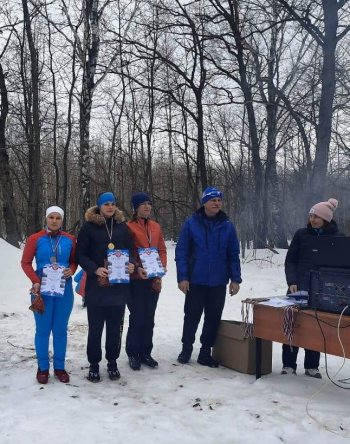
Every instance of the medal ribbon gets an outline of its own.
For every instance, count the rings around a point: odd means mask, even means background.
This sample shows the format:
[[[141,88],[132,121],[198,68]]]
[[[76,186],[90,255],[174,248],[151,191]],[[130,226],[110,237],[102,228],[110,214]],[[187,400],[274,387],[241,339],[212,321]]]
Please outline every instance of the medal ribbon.
[[[152,236],[151,235],[151,231],[148,231],[147,228],[147,219],[144,219],[144,224],[140,223],[139,219],[138,222],[139,225],[143,230],[144,231],[149,244],[149,247],[151,247]]]
[[[61,239],[62,235],[60,233],[58,240],[56,242],[55,246],[53,246],[52,236],[50,235],[49,235],[51,246],[52,254],[52,258],[55,258],[51,260],[54,262],[57,262],[58,254],[58,249],[59,243]]]
[[[114,245],[112,242],[113,228],[113,219],[111,219],[111,230],[109,231],[107,223],[106,218],[104,218],[106,230],[107,231],[110,242],[111,243],[107,246],[109,247],[110,244],[112,244],[113,246],[111,249],[115,248],[114,247]]]

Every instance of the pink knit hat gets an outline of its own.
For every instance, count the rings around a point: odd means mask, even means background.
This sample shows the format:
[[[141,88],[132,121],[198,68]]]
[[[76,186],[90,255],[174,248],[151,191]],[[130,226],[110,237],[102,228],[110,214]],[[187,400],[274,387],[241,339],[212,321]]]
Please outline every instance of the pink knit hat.
[[[333,213],[337,207],[338,205],[338,200],[334,199],[335,198],[331,198],[326,202],[321,202],[314,205],[310,210],[309,215],[314,214],[326,221],[329,222],[333,219]]]

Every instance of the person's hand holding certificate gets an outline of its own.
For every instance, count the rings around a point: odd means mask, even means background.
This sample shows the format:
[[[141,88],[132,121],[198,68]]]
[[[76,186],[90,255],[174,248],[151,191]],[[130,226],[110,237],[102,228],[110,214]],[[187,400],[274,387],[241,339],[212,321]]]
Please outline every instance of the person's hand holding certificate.
[[[65,281],[64,273],[65,267],[55,263],[53,264],[48,264],[43,267],[40,291],[42,295],[56,297],[63,297],[65,288],[65,284],[66,280]]]
[[[110,284],[129,283],[130,282],[129,269],[129,250],[112,249],[114,250],[109,250],[107,255],[109,276],[108,277]]]
[[[142,263],[143,268],[147,273],[147,278],[160,277],[164,276],[165,272],[160,259],[157,247],[150,247],[148,248],[139,248],[138,253]]]

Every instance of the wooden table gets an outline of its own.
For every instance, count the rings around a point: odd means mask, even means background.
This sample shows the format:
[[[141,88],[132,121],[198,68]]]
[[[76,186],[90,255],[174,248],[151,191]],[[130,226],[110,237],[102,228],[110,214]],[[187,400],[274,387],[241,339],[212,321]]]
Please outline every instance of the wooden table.
[[[291,345],[305,348],[337,356],[343,356],[343,352],[338,337],[338,324],[340,315],[324,312],[309,310],[295,310],[295,319],[293,340]],[[288,344],[288,341],[283,332],[284,309],[269,306],[262,303],[258,303],[253,305],[253,321],[254,335],[256,339],[256,378],[261,378],[261,340],[263,339]],[[350,358],[350,316],[342,316],[340,327],[340,336],[345,352],[345,357]]]

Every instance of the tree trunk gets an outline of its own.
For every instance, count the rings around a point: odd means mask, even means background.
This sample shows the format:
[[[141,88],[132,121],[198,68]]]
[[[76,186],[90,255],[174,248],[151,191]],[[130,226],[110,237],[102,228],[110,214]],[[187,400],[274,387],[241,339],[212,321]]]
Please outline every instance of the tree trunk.
[[[319,109],[319,116],[317,128],[317,137],[315,159],[311,179],[311,185],[310,206],[323,199],[326,185],[327,169],[329,157],[329,151],[332,129],[333,105],[336,84],[335,69],[336,65],[335,54],[337,42],[338,14],[338,4],[333,0],[322,0],[324,15],[324,42],[322,46],[323,59],[323,63],[321,75],[322,88]]]
[[[66,228],[69,221],[67,211],[68,185],[68,159],[69,149],[72,137],[72,111],[74,92],[76,81],[75,65],[76,61],[76,51],[75,53],[76,42],[74,42],[72,60],[72,75],[71,86],[69,92],[68,100],[67,119],[67,135],[63,150],[63,178],[61,182],[62,190],[60,194],[62,197],[61,205],[64,211],[67,216],[65,217],[66,223]]]
[[[274,84],[275,71],[278,63],[277,46],[277,38],[278,30],[276,26],[271,29],[271,38],[267,63],[267,98],[262,89],[262,97],[265,103],[266,110],[267,130],[267,151],[265,173],[265,180],[263,192],[263,199],[264,225],[267,231],[267,240],[269,247],[273,248],[276,246],[282,248],[288,246],[287,242],[285,225],[282,216],[282,203],[278,176],[277,172],[276,149],[277,127],[278,98]],[[272,20],[275,22],[279,21],[275,2],[272,3]],[[260,65],[256,64],[259,80],[261,80]]]
[[[29,146],[29,176],[28,207],[29,231],[32,233],[40,229],[41,225],[40,205],[41,199],[41,172],[40,159],[41,155],[40,140],[40,127],[39,104],[39,76],[37,54],[31,28],[31,22],[29,13],[27,0],[22,0],[25,27],[28,43],[30,53],[31,69],[32,108],[32,142]]]
[[[53,110],[54,115],[53,120],[53,164],[55,172],[55,186],[54,203],[58,205],[60,201],[60,171],[57,138],[58,114],[57,92],[57,88],[56,75],[54,67],[54,56],[52,52],[51,31],[50,25],[48,25],[48,40],[49,62],[49,67],[51,75],[52,81]]]
[[[241,83],[241,87],[244,97],[244,103],[247,113],[250,141],[249,145],[252,155],[252,162],[254,174],[254,198],[252,203],[254,218],[254,247],[263,249],[266,245],[266,227],[263,222],[263,170],[260,155],[260,147],[254,108],[253,105],[253,98],[251,88],[248,81],[246,66],[244,59],[244,55],[243,40],[240,29],[238,2],[233,0],[233,7],[234,13],[231,17],[230,23],[234,36],[237,47],[237,58]]]
[[[172,219],[171,220],[171,230],[170,228],[171,236],[172,240],[176,241],[178,236],[179,230],[179,226],[176,209],[175,200],[176,199],[175,192],[176,188],[175,181],[175,168],[173,146],[173,139],[171,130],[172,128],[172,103],[168,98],[167,112],[167,123],[168,139],[169,149],[168,166],[169,170],[168,172],[169,184],[170,202]]]
[[[197,168],[199,175],[201,186],[203,191],[208,185],[208,182],[206,160],[205,154],[204,135],[203,112],[202,97],[202,93],[199,95],[197,95],[197,155]]]
[[[98,0],[86,0],[84,12],[84,39],[83,48],[84,59],[82,60],[83,68],[83,75],[81,96],[79,110],[80,108],[80,151],[79,160],[81,189],[80,210],[80,217],[82,222],[86,209],[90,207],[91,201],[90,178],[90,123],[93,97],[95,86],[95,80],[94,82],[99,51],[99,23]]]
[[[6,145],[6,123],[8,112],[8,95],[5,81],[5,77],[1,63],[0,64],[0,93],[1,97],[0,120],[0,185],[2,208],[3,217],[4,219],[6,240],[12,245],[17,247],[19,246],[20,236],[17,223],[16,209],[12,179],[10,172],[9,158]]]

